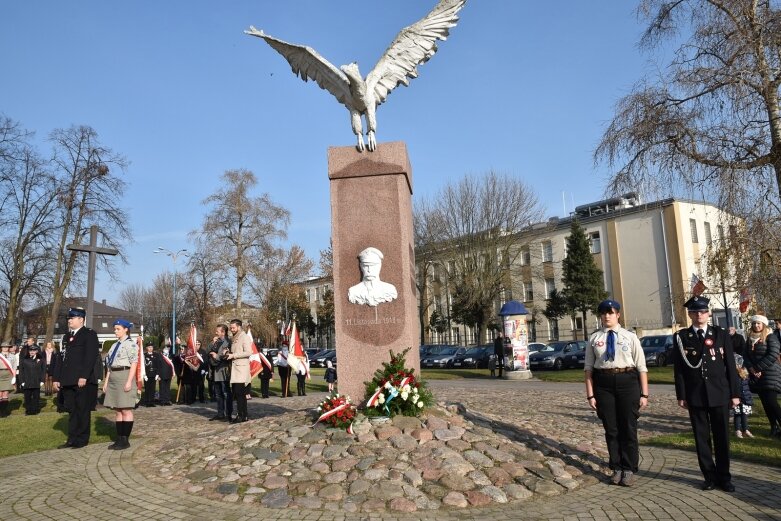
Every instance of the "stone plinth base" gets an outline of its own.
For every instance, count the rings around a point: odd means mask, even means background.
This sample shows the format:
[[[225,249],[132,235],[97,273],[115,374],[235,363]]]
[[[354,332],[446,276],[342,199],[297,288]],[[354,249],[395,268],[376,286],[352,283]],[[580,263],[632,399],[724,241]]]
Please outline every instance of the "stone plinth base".
[[[511,380],[522,380],[531,379],[533,376],[531,370],[519,370],[517,371],[505,371],[503,377],[504,379]]]

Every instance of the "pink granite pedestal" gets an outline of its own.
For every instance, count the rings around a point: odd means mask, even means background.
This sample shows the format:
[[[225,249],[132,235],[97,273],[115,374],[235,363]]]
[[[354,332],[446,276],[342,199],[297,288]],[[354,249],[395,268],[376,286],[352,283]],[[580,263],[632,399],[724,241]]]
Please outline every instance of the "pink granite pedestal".
[[[383,361],[390,361],[389,351],[398,352],[411,348],[406,357],[407,365],[419,374],[419,330],[417,292],[415,277],[411,194],[412,190],[412,174],[405,144],[401,142],[379,143],[376,151],[359,153],[354,147],[333,147],[328,149],[328,171],[330,182],[334,275],[335,330],[338,359],[338,390],[357,403],[364,398],[364,382],[370,380]],[[369,246],[379,249],[384,254],[380,279],[395,286],[398,294],[395,300],[374,306],[354,304],[348,300],[348,289],[362,281],[358,254]]]

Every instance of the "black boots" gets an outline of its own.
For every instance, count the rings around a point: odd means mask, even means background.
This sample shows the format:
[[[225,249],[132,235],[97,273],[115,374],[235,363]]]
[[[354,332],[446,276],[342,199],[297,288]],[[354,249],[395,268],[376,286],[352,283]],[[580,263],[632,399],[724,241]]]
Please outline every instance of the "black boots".
[[[134,421],[125,422],[127,421],[117,421],[116,424],[117,440],[112,444],[108,446],[108,450],[123,450],[130,447],[129,440],[129,436],[132,430]]]
[[[0,402],[0,417],[6,417],[10,415],[10,404],[8,400],[3,400],[1,401]]]

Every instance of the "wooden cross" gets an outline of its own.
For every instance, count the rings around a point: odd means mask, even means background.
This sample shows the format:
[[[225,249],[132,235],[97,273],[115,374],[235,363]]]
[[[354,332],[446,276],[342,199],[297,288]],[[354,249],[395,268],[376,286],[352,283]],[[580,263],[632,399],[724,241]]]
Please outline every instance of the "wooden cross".
[[[67,246],[67,250],[88,252],[89,256],[87,301],[85,324],[86,327],[92,328],[93,313],[94,307],[94,290],[96,266],[97,254],[106,255],[116,255],[119,253],[116,249],[97,247],[97,239],[98,229],[96,225],[90,226],[90,241],[89,245],[73,244]]]

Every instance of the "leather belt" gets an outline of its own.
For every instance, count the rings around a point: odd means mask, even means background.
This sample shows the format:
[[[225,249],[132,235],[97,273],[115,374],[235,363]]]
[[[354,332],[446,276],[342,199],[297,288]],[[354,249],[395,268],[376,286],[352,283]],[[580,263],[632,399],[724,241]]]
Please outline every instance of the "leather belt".
[[[605,374],[609,374],[628,373],[637,371],[636,367],[627,367],[625,368],[616,368],[594,369],[595,372]]]
[[[120,366],[116,367],[110,367],[111,372],[115,372],[128,370],[131,368],[128,366]]]

